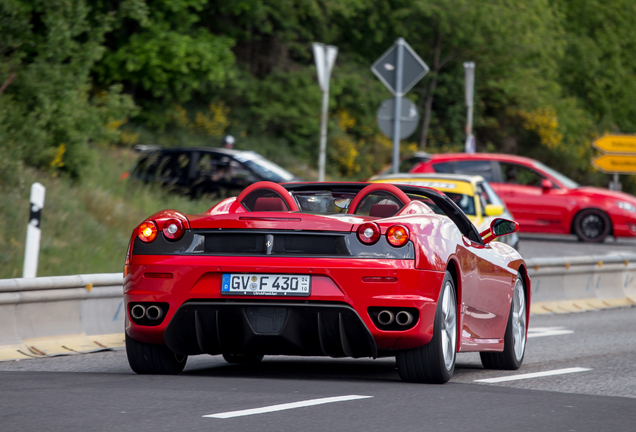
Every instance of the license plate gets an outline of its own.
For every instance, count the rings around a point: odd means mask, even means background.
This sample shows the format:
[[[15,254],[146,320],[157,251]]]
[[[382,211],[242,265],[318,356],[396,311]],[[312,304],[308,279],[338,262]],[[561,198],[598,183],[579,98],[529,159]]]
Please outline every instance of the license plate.
[[[311,276],[303,275],[275,274],[223,274],[222,280],[221,293],[226,295],[279,296],[309,296],[310,292]]]

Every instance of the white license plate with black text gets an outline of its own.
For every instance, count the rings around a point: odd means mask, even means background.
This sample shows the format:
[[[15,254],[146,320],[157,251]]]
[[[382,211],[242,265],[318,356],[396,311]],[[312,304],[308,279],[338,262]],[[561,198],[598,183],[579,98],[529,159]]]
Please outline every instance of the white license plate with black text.
[[[310,292],[311,276],[305,275],[271,274],[223,274],[222,280],[221,293],[228,295],[251,295],[274,296],[309,296]]]

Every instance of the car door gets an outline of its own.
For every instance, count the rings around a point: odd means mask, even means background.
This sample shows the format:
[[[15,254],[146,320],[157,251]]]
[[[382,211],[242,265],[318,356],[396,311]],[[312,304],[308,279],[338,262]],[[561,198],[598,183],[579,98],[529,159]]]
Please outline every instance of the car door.
[[[462,350],[468,351],[484,344],[492,343],[488,339],[499,339],[503,337],[509,308],[513,274],[507,267],[510,258],[506,251],[507,246],[498,243],[484,244],[475,227],[468,219],[464,212],[449,198],[450,206],[440,200],[434,201],[440,208],[455,224],[462,235],[461,241],[457,243],[456,255],[459,261],[461,277],[461,290],[462,296],[460,308],[461,318],[461,338]]]
[[[463,278],[463,296],[461,308],[462,318],[462,331],[461,335],[463,350],[468,351],[477,344],[483,344],[485,340],[493,340],[502,338],[504,333],[509,309],[509,299],[514,275],[505,266],[510,257],[495,244],[483,245],[463,237],[464,248],[458,251],[458,257],[461,263]]]
[[[542,181],[547,178],[535,170],[520,164],[505,162],[499,162],[501,169],[502,183],[490,183],[504,201],[519,223],[521,230],[532,232],[559,233],[570,232],[566,225],[566,209],[564,205],[564,195],[566,191],[556,186],[548,189],[542,188]]]

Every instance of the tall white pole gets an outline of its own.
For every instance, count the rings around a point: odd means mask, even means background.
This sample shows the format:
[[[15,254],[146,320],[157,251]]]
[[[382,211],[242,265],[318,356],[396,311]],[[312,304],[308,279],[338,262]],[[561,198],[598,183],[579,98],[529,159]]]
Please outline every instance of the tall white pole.
[[[29,222],[27,228],[25,255],[23,273],[23,278],[35,278],[37,274],[39,252],[41,235],[40,220],[41,222],[41,211],[44,205],[45,197],[45,187],[41,184],[37,182],[32,185],[31,190],[30,202],[31,206],[30,211]]]
[[[463,64],[465,71],[465,100],[467,108],[466,140],[465,147],[465,152],[470,154],[475,153],[475,139],[472,132],[473,124],[474,86],[475,62],[466,62]]]
[[[393,143],[393,173],[399,173],[400,146],[401,106],[402,95],[403,97],[402,88],[404,49],[405,40],[402,38],[398,38],[396,42],[397,48],[396,73],[395,84],[395,99],[394,120]]]
[[[327,139],[327,128],[329,97],[329,84],[327,81],[327,90],[323,92],[322,102],[321,121],[320,143],[319,152],[319,174],[318,181],[323,182],[325,178],[326,151]]]
[[[322,99],[321,120],[321,125],[319,151],[319,161],[318,166],[319,170],[318,181],[324,181],[325,175],[327,135],[328,117],[329,93],[330,75],[337,56],[338,50],[336,46],[329,46],[319,43],[313,43],[313,49],[317,71],[319,84],[323,95]]]

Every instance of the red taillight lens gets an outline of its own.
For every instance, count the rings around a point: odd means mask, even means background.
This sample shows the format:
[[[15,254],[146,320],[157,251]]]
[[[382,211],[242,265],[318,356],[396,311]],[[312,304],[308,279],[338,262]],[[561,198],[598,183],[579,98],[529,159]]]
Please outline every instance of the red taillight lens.
[[[365,223],[360,226],[357,231],[358,239],[363,243],[369,245],[376,243],[380,237],[380,229],[378,225],[374,223]]]
[[[138,236],[140,240],[147,243],[152,241],[156,238],[158,230],[155,222],[153,221],[143,222],[139,227],[138,232]]]
[[[400,247],[407,243],[409,239],[409,232],[407,228],[403,226],[399,225],[394,225],[388,229],[386,233],[387,241],[392,245],[396,247]]]
[[[176,240],[180,239],[183,235],[185,230],[182,222],[178,219],[168,219],[163,226],[163,233],[166,238],[172,240]]]

